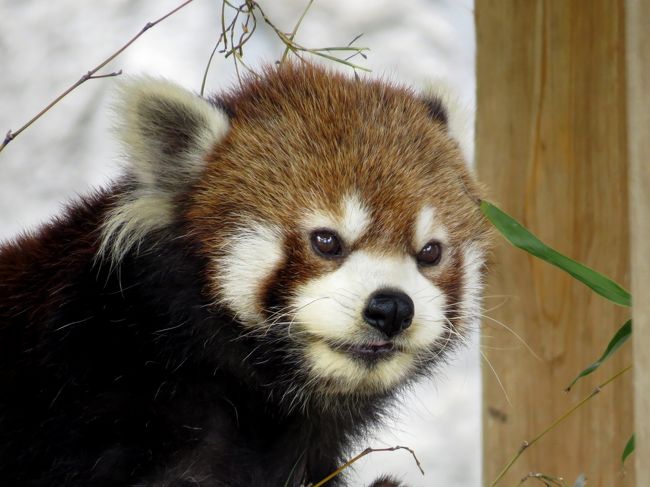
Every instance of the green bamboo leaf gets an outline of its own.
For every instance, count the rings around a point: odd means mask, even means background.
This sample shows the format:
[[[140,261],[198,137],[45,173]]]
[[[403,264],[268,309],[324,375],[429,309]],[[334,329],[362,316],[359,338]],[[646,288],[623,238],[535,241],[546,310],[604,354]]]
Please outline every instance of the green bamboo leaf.
[[[634,452],[635,448],[635,436],[636,435],[632,434],[625,447],[622,456],[621,461],[624,463],[630,454]]]
[[[628,340],[632,332],[632,320],[628,320],[615,334],[609,343],[606,349],[600,358],[585,369],[573,380],[565,390],[568,392],[578,380],[590,374],[594,371]]]
[[[573,485],[573,487],[584,487],[586,484],[586,479],[587,481],[585,474],[580,474]]]
[[[617,304],[627,307],[631,306],[631,297],[628,291],[607,277],[584,265],[569,258],[544,244],[516,220],[495,206],[486,201],[481,201],[480,206],[483,213],[507,240],[515,246],[563,270],[592,289],[597,293]]]

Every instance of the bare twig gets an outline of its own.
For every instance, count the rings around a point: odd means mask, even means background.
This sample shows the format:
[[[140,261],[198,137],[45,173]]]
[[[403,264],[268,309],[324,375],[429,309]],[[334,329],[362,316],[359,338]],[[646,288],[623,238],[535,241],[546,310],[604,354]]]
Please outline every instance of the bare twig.
[[[112,77],[120,76],[122,74],[122,70],[121,69],[117,71],[101,75],[91,75],[90,72],[85,75],[86,79],[87,80],[94,79],[98,79]]]
[[[598,386],[589,394],[568,410],[540,433],[532,439],[528,441],[524,441],[517,452],[490,485],[490,487],[493,487],[498,484],[522,454],[526,450],[565,420],[581,407],[595,396],[600,393],[603,388],[622,375],[631,369],[631,364],[618,372]]]
[[[342,47],[312,48],[305,47],[297,43],[278,28],[271,21],[258,3],[251,0],[246,1],[256,8],[259,12],[266,24],[270,26],[271,28],[290,51],[294,53],[299,52],[307,53],[349,66],[351,68],[369,72],[370,69],[350,62],[343,58],[340,58],[327,53],[329,51],[350,51],[361,52],[368,51],[370,48],[348,46]]]
[[[43,109],[16,131],[9,130],[6,135],[4,140],[0,146],[0,152],[13,140],[71,92],[90,79],[98,79],[120,75],[122,70],[112,73],[96,75],[96,73],[117,57],[147,31],[159,23],[163,21],[193,1],[194,0],[187,0],[155,21],[146,23],[140,31],[121,47],[98,65],[83,75],[67,89],[58,96]]]
[[[290,35],[288,36],[289,40],[293,41],[298,30],[306,14],[312,5],[314,0],[309,0],[309,1],[293,29]],[[285,49],[281,58],[280,63],[284,62],[288,55],[290,51],[289,45],[286,45]]]
[[[284,63],[291,53],[302,62],[306,62],[303,55],[308,54],[320,57],[349,66],[354,70],[356,76],[356,70],[371,71],[366,68],[350,62],[355,56],[368,57],[363,53],[369,49],[351,45],[362,36],[356,36],[348,45],[317,48],[308,48],[295,41],[296,34],[302,23],[314,0],[309,0],[291,32],[287,33],[280,29],[267,15],[258,2],[251,0],[244,0],[239,3],[234,3],[230,0],[222,0],[221,7],[221,31],[208,59],[203,75],[200,93],[204,94],[207,76],[216,52],[223,53],[225,58],[232,58],[237,77],[241,83],[240,65],[254,76],[258,76],[244,61],[244,46],[250,40],[256,29],[259,15],[284,45],[284,49],[278,63]]]
[[[559,477],[555,477],[543,474],[542,473],[530,472],[521,479],[518,486],[520,486],[530,479],[534,479],[538,480],[542,483],[547,487],[564,487],[563,478]]]
[[[424,475],[424,471],[419,460],[416,455],[413,449],[405,446],[394,446],[396,447],[382,448],[367,448],[357,455],[349,460],[344,464],[326,477],[315,484],[311,487],[321,487],[329,481],[340,474],[344,470],[357,461],[370,453],[379,452],[392,452],[398,450],[406,450],[412,455],[420,472]]]
[[[209,70],[214,56],[219,46],[222,41],[222,36],[220,36],[217,42],[212,50],[205,68],[202,80],[200,91],[200,95],[203,96],[204,94],[206,82]]]
[[[347,61],[348,61],[359,55],[360,56],[364,59],[367,59],[367,55],[362,52],[363,51],[358,51],[344,58],[346,62]],[[363,33],[356,35],[348,44],[348,47],[352,46],[357,40],[363,36]],[[355,73],[356,75],[356,70]]]
[[[222,1],[221,8],[221,32],[210,55],[204,71],[199,95],[204,96],[205,87],[210,67],[215,54],[222,42],[224,46],[222,53],[227,49],[228,44],[227,39],[227,32],[234,27],[235,18],[226,28],[225,18],[226,6],[231,4],[226,1]]]

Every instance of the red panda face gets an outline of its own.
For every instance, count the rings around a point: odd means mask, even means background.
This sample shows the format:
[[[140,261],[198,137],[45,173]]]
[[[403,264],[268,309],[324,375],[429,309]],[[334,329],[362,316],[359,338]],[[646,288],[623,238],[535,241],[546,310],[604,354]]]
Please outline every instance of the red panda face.
[[[212,264],[208,272],[214,302],[231,310],[247,333],[259,336],[282,336],[311,381],[330,394],[369,394],[387,391],[417,374],[463,336],[477,316],[487,228],[471,198],[477,190],[441,117],[431,117],[430,106],[405,90],[378,83],[349,79],[314,69],[292,68],[273,72],[221,100],[233,114],[229,135],[209,154],[206,172],[194,189],[188,217]]]
[[[202,278],[207,282],[205,292],[215,308],[229,312],[242,335],[283,358],[286,387],[324,395],[357,397],[384,393],[431,369],[477,320],[488,230],[476,204],[478,190],[448,129],[445,111],[438,100],[424,100],[405,89],[381,82],[352,79],[311,66],[270,68],[262,77],[250,79],[241,87],[209,103],[165,82],[146,80],[124,89],[122,108],[126,115],[122,135],[132,159],[131,189],[124,194],[105,223],[102,249],[116,261],[147,234],[180,220],[208,263]]]

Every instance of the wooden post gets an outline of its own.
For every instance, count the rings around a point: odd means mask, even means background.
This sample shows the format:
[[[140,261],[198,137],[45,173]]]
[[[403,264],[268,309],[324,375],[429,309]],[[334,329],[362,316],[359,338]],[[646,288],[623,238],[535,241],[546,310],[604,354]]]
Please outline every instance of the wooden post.
[[[615,279],[627,288],[630,284],[625,36],[624,0],[477,0],[475,5],[477,34],[477,163],[480,179],[487,184],[492,199],[553,247]],[[484,319],[483,352],[491,365],[484,364],[484,483],[488,486],[523,443],[537,435],[598,384],[631,363],[631,347],[628,343],[606,364],[567,393],[562,391],[579,371],[598,358],[617,329],[630,317],[630,311],[608,302],[562,272],[498,240],[487,294],[506,298],[487,298],[487,314],[503,324]],[[591,487],[634,486],[634,470],[629,466],[624,474],[620,455],[633,430],[632,374],[628,373],[608,386],[589,403],[533,447],[526,450],[499,485],[514,486],[530,471],[564,478],[569,486],[583,472]],[[647,145],[650,132],[643,134]]]
[[[650,30],[650,3],[646,0],[630,0],[626,3],[627,17],[628,108],[630,175],[630,208],[632,289],[634,300],[633,323],[635,402],[636,464],[637,486],[650,486],[650,383],[650,177]]]

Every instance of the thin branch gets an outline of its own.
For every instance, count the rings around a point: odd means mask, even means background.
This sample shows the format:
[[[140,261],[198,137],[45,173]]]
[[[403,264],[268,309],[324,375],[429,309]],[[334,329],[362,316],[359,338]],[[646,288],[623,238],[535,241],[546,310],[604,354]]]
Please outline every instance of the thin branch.
[[[244,62],[242,54],[236,53],[235,56],[236,57],[238,62],[249,72],[252,76],[257,77],[259,76],[248,64]]]
[[[493,487],[498,484],[517,460],[523,453],[526,450],[565,420],[581,407],[595,396],[600,393],[603,388],[616,379],[631,369],[631,364],[615,374],[597,387],[589,394],[568,410],[540,433],[532,439],[528,441],[524,441],[517,452],[490,485],[490,487]]]
[[[221,16],[222,32],[220,38],[223,37],[224,45],[224,49],[227,49],[227,39],[226,32],[227,32],[225,24],[225,8],[227,3],[230,7],[230,4],[225,0],[222,2]]]
[[[194,0],[186,0],[186,1],[153,22],[147,22],[140,31],[121,47],[98,65],[89,71],[62,93],[58,96],[43,109],[15,132],[9,130],[6,135],[4,140],[0,146],[0,152],[13,140],[71,92],[90,79],[96,79],[121,75],[121,70],[115,73],[111,73],[102,75],[95,74],[117,57],[130,46],[147,31],[159,23],[163,21],[193,1]]]
[[[321,487],[329,481],[340,474],[344,470],[357,461],[370,453],[379,452],[392,452],[398,450],[406,450],[412,455],[420,472],[424,475],[424,471],[419,460],[416,455],[413,449],[405,446],[394,446],[396,447],[382,448],[367,448],[357,455],[349,460],[344,464],[326,477],[315,484],[311,487]]]
[[[231,45],[234,43],[234,30],[239,16],[243,11],[247,16],[246,22],[243,25],[243,30],[247,31],[248,22],[252,16],[250,8],[247,10],[243,10],[249,6],[245,3],[236,7],[226,0],[223,0],[221,6],[221,13],[220,17],[221,27],[221,32],[213,49],[209,57],[204,70],[200,91],[200,96],[204,95],[207,78],[215,54],[218,50],[227,57],[234,51],[235,47],[230,51],[228,51],[228,35],[230,34],[232,40]],[[235,16],[226,27],[226,5],[237,12]],[[247,39],[243,40],[245,31],[240,39],[240,48]],[[256,29],[256,20],[253,15],[254,24],[252,31]],[[223,49],[219,50],[221,44],[223,44]],[[235,67],[238,72],[237,66]],[[248,37],[253,34],[251,33]]]
[[[251,11],[239,12],[239,10],[229,27],[231,38],[231,46],[230,50],[224,49],[225,59],[231,55],[239,54],[240,57],[243,56],[243,46],[247,43],[254,33],[257,27],[257,20]],[[234,44],[234,40],[235,34],[234,25],[236,22],[240,13],[244,13],[247,15],[246,20],[242,25],[242,32],[238,40],[237,44]],[[251,19],[254,21],[251,29],[247,28]]]
[[[263,20],[271,27],[283,43],[293,51],[300,51],[309,53],[336,62],[346,65],[354,69],[359,69],[368,72],[372,70],[364,67],[325,53],[318,49],[307,48],[295,42],[279,29],[272,23],[258,3],[249,0],[253,6],[255,6],[262,16]],[[350,46],[342,48],[327,48],[335,51],[342,50],[346,51],[350,50]],[[369,48],[358,47],[351,49],[360,52],[369,50]]]
[[[560,477],[555,477],[543,474],[542,473],[530,472],[519,481],[518,487],[525,483],[530,479],[534,479],[538,480],[542,483],[547,487],[563,487],[564,485],[563,481],[564,479]]]
[[[203,96],[204,94],[205,87],[208,74],[213,58],[219,46],[222,41],[222,36],[220,36],[217,42],[212,50],[205,68],[202,80],[200,91],[200,95]]]
[[[114,77],[122,75],[122,71],[121,69],[118,71],[101,75],[89,75],[87,76],[87,80],[94,79],[99,79],[111,77]]]
[[[369,48],[362,48],[351,46],[332,46],[334,47],[313,48],[309,49],[305,48],[303,49],[309,52],[335,51],[346,51],[361,52],[369,50]]]
[[[360,33],[351,40],[347,45],[349,47],[362,37],[364,34],[365,33]]]
[[[357,36],[345,46],[337,46],[317,48],[309,48],[295,42],[296,34],[314,1],[309,0],[306,5],[291,32],[286,33],[277,27],[270,19],[257,1],[253,0],[244,0],[238,3],[231,0],[221,0],[221,32],[206,64],[201,85],[201,95],[205,90],[207,77],[216,52],[223,53],[225,58],[232,57],[237,78],[242,84],[241,67],[254,76],[259,76],[244,61],[244,46],[252,37],[257,27],[258,19],[257,15],[261,16],[263,20],[272,30],[284,45],[284,50],[278,63],[282,64],[291,53],[302,62],[306,62],[302,55],[306,53],[351,67],[357,76],[356,70],[371,71],[366,68],[350,62],[355,56],[367,57],[364,53],[368,48],[351,46],[361,35]],[[233,11],[233,16],[227,21],[229,9]],[[244,22],[240,22],[240,16],[245,16]],[[240,25],[241,32],[237,31]]]
[[[306,14],[312,5],[314,0],[309,0],[309,1],[293,29],[290,35],[288,36],[289,40],[293,41],[298,30]],[[287,57],[291,49],[289,44],[287,44],[280,61],[280,63],[283,63]]]

